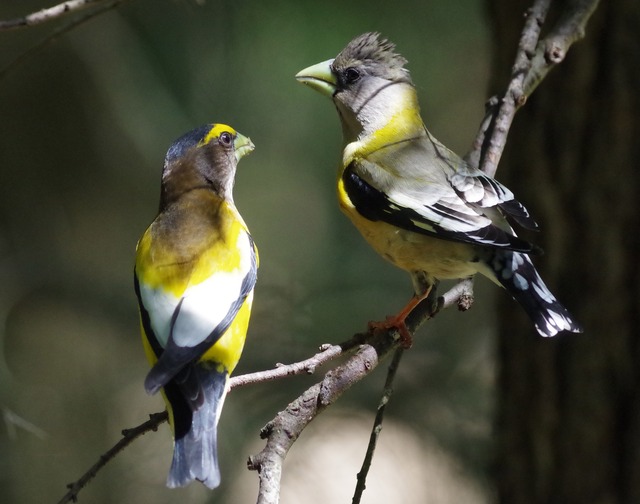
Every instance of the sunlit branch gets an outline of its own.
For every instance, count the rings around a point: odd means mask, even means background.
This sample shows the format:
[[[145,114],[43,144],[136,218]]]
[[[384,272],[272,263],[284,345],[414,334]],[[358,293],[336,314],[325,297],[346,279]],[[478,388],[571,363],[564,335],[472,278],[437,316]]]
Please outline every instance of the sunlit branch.
[[[0,20],[0,30],[7,30],[20,28],[24,28],[37,25],[65,17],[70,14],[78,12],[95,4],[105,3],[105,0],[69,0],[56,5],[27,15],[23,17],[7,20]]]
[[[305,360],[287,365],[279,364],[273,369],[238,376],[230,378],[230,389],[250,384],[265,382],[289,376],[303,374],[313,374],[318,367],[338,357],[353,348],[357,345],[357,338],[352,339],[339,345],[323,345],[317,354]]]
[[[98,461],[91,467],[76,481],[67,485],[68,491],[56,504],[65,504],[71,502],[77,502],[78,498],[78,494],[101,469],[119,453],[123,450],[136,439],[141,436],[150,431],[156,431],[159,425],[167,421],[168,416],[167,411],[151,414],[149,420],[138,426],[130,429],[126,429],[122,431],[122,438],[110,449],[99,457]]]
[[[265,448],[259,453],[249,458],[248,465],[249,469],[258,471],[259,483],[258,504],[276,504],[279,499],[282,465],[290,448],[308,424],[356,383],[368,376],[390,352],[400,347],[399,334],[394,330],[389,331],[376,331],[365,336],[361,341],[357,351],[342,364],[327,372],[321,381],[312,386],[290,404],[262,429],[261,437],[267,440]],[[411,312],[406,321],[408,330],[413,334],[417,329],[443,309],[455,305],[461,310],[468,306],[468,301],[472,296],[472,284],[468,279],[460,282],[437,300],[435,294],[426,299]],[[389,386],[394,380],[392,376],[389,382]]]
[[[361,334],[342,344],[325,346],[315,355],[302,361],[251,374],[235,377],[229,382],[232,388],[278,379],[294,375],[314,373],[317,369],[340,356],[344,357],[340,364],[327,371],[319,382],[309,388],[291,403],[263,428],[261,435],[267,441],[264,450],[249,458],[248,467],[259,472],[258,504],[275,504],[279,500],[282,465],[289,450],[307,425],[320,413],[332,404],[353,385],[369,375],[385,357],[400,347],[399,335],[394,331],[374,331],[373,333]],[[509,130],[516,112],[545,77],[549,70],[563,60],[570,46],[584,35],[585,25],[598,4],[598,0],[574,0],[554,28],[540,41],[540,34],[551,0],[536,0],[529,11],[519,44],[511,80],[503,97],[489,102],[488,111],[472,150],[466,157],[473,166],[480,165],[487,174],[494,175],[504,148]],[[407,327],[412,334],[442,309],[455,305],[462,310],[468,309],[473,300],[473,285],[470,279],[460,282],[440,297],[433,295],[416,307],[407,319]],[[166,413],[151,414],[150,420],[133,429],[123,431],[123,438],[100,458],[78,481],[69,485],[69,491],[58,504],[77,500],[78,493],[107,462],[139,436],[156,428],[168,418]],[[72,3],[76,11],[92,3],[99,4],[97,0],[78,0],[61,4],[46,11],[62,6],[62,12],[46,15],[41,12],[16,20],[0,22],[0,30],[34,25],[67,14]],[[382,402],[386,405],[395,372],[389,372]],[[380,429],[382,413],[373,428]],[[359,485],[365,486],[366,470]],[[111,6],[126,0],[112,0]],[[366,456],[373,457],[373,447]]]
[[[0,70],[0,79],[4,78],[9,72],[19,64],[24,61],[29,57],[35,54],[48,44],[79,26],[103,13],[115,8],[128,0],[111,0],[106,2],[102,2],[90,12],[84,15],[80,16],[57,28],[41,40],[27,49],[12,60]]]
[[[551,0],[536,0],[533,5],[526,13],[526,21],[519,42],[516,56],[512,71],[511,79],[501,100],[494,101],[497,108],[488,110],[492,120],[487,124],[488,128],[484,136],[480,153],[480,168],[491,176],[495,175],[503,151],[506,144],[507,136],[517,109],[525,104],[526,98],[523,84],[527,75],[531,70],[531,56],[535,51]]]
[[[523,83],[523,93],[525,97],[530,96],[551,69],[563,61],[570,47],[585,36],[587,23],[599,4],[599,0],[573,0],[571,7],[566,10],[556,24],[538,45],[531,63],[531,68]]]
[[[487,112],[473,145],[472,152],[466,157],[472,165],[478,166],[489,175],[494,176],[506,143],[508,132],[518,109],[525,104],[529,97],[552,68],[563,61],[572,44],[584,37],[587,22],[597,7],[599,0],[575,0],[569,1],[554,27],[550,30],[544,38],[540,39],[541,30],[549,8],[550,0],[536,0],[533,5],[527,12],[527,17],[518,46],[516,58],[513,66],[511,79],[502,98],[493,97],[488,103]]]
[[[579,0],[569,7],[566,15],[562,16],[558,24],[543,41],[539,42],[540,34],[549,8],[550,0],[536,0],[527,13],[527,18],[519,43],[511,80],[502,99],[491,99],[488,104],[488,111],[472,150],[465,158],[474,166],[479,166],[491,176],[495,175],[515,113],[519,109],[552,67],[563,59],[570,45],[583,36],[586,23],[597,6],[598,0]],[[259,471],[260,486],[257,504],[276,504],[279,498],[282,464],[290,448],[308,423],[350,387],[369,373],[393,349],[399,347],[396,340],[391,345],[388,339],[367,341],[345,364],[329,372],[323,381],[310,388],[275,417],[263,430],[263,437],[267,437],[267,444],[261,452],[249,459],[249,468]],[[412,332],[444,307],[456,303],[460,309],[467,309],[473,301],[472,280],[464,280],[441,298],[435,307],[425,301],[412,312],[413,322]],[[340,376],[339,380],[332,379],[332,372]],[[366,484],[363,479],[358,486]],[[376,423],[374,430],[381,425]]]

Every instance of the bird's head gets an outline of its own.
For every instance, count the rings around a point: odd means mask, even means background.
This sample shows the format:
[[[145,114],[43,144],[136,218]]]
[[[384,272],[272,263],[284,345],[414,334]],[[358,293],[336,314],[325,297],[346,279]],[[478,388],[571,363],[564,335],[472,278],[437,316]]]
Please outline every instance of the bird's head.
[[[206,188],[213,190],[221,198],[233,201],[232,193],[237,164],[241,158],[254,150],[254,145],[249,138],[239,133],[230,126],[223,124],[208,124],[192,130],[176,140],[168,150],[165,159],[162,177],[162,187],[161,206],[165,205],[193,189]]]
[[[332,98],[338,109],[343,125],[343,131],[347,140],[351,141],[363,131],[374,131],[379,127],[402,107],[417,106],[415,91],[409,72],[405,67],[406,59],[396,53],[394,44],[383,38],[377,33],[365,33],[353,39],[335,58],[309,67],[299,72],[295,77],[298,81]]]

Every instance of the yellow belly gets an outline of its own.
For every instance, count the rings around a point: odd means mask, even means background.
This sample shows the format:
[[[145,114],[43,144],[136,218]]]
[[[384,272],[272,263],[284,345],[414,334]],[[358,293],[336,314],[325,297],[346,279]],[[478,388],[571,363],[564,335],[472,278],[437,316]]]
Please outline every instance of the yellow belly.
[[[478,263],[474,261],[475,254],[473,246],[467,244],[440,239],[401,229],[381,221],[371,221],[361,216],[353,206],[341,205],[342,210],[350,219],[370,245],[383,257],[398,267],[409,272],[423,271],[438,279],[452,279],[468,277],[478,272]]]

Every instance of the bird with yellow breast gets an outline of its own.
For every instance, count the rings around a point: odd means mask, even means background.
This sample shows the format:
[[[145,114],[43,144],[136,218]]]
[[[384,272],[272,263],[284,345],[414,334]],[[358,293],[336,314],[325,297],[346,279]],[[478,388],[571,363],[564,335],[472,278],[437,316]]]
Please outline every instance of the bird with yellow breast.
[[[238,161],[255,148],[250,140],[225,124],[210,124],[191,131],[174,142],[166,154],[162,176],[159,213],[138,242],[135,265],[135,290],[138,298],[144,350],[152,366],[143,384],[150,395],[162,391],[174,436],[174,454],[167,481],[168,487],[181,487],[197,479],[212,489],[220,484],[220,475],[217,451],[217,427],[226,393],[229,376],[240,359],[248,326],[258,265],[258,252],[247,227],[234,204],[232,190]]]
[[[304,69],[296,75],[297,80],[332,99],[342,124],[343,148],[337,183],[337,190],[340,207],[377,253],[411,275],[415,296],[397,316],[388,319],[384,326],[398,328],[407,346],[411,339],[405,324],[406,317],[429,293],[438,280],[468,277],[480,273],[507,290],[532,319],[538,332],[544,336],[553,336],[561,331],[582,332],[581,328],[545,285],[528,256],[537,248],[514,234],[508,219],[526,228],[534,229],[538,226],[510,190],[491,177],[471,166],[441,143],[427,130],[421,117],[416,90],[403,57],[395,52],[395,46],[375,33],[366,33],[355,38],[334,58]]]

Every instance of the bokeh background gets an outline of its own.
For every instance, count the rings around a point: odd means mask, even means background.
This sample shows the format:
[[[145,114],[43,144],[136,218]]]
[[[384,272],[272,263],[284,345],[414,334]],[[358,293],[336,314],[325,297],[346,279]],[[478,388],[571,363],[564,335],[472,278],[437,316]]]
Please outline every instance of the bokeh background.
[[[55,503],[79,476],[119,439],[121,429],[135,426],[163,407],[160,397],[148,397],[141,386],[147,369],[140,342],[132,273],[135,242],[156,214],[163,157],[172,141],[191,128],[209,122],[226,122],[253,139],[257,150],[240,164],[234,197],[260,249],[261,265],[248,343],[236,374],[271,368],[278,362],[291,362],[311,356],[322,343],[344,341],[371,321],[397,311],[411,296],[410,279],[374,254],[338,210],[333,193],[341,139],[338,119],[330,101],[295,82],[294,75],[308,65],[333,57],[355,35],[375,29],[394,42],[406,58],[419,91],[425,121],[435,136],[461,154],[467,151],[482,117],[489,69],[489,40],[481,0],[382,1],[262,2],[132,0],[43,44],[39,43],[69,20],[0,35],[0,207],[0,503]],[[364,503],[483,503],[492,500],[485,479],[491,463],[494,295],[506,295],[479,279],[475,307],[464,315],[450,309],[422,329],[404,360]],[[259,429],[316,379],[315,375],[237,389],[228,396],[220,428],[223,483],[214,493],[197,484],[177,491],[163,487],[172,454],[168,426],[142,437],[101,471],[80,496],[80,502],[158,504],[186,500],[195,503],[254,503],[258,476],[245,470],[246,457],[260,450]],[[294,446],[286,467],[282,502],[350,502],[384,379],[384,365],[318,419]],[[0,19],[13,18],[49,5],[35,0],[2,0]]]

